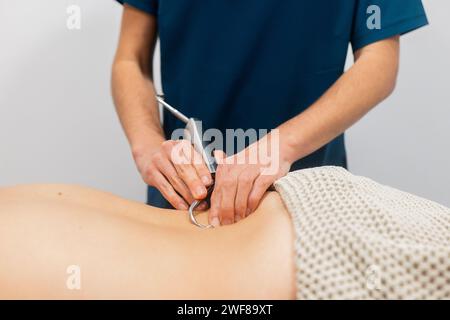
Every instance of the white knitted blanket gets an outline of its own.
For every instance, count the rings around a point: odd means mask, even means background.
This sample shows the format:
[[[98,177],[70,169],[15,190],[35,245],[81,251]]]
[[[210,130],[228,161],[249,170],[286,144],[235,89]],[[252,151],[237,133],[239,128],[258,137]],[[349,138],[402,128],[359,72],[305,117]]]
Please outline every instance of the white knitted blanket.
[[[296,171],[277,181],[275,185],[292,217],[296,233],[297,287],[297,299],[450,299],[450,209],[433,202],[377,183],[369,179],[352,175],[344,169],[335,167],[318,168]]]

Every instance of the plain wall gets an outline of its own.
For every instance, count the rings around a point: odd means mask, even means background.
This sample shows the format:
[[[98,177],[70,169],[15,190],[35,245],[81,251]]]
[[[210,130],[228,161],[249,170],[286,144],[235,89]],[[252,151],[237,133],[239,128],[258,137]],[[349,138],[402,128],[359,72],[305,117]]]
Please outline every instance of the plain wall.
[[[110,70],[118,35],[122,8],[112,0],[40,0],[0,0],[0,186],[28,183],[75,183],[106,190],[130,199],[145,201],[145,186],[136,171],[127,142],[117,119],[110,94]],[[450,206],[450,110],[449,106],[450,96],[450,22],[448,18],[450,2],[446,0],[424,0],[431,25],[402,39],[401,69],[396,92],[347,133],[347,140],[350,168],[352,172],[370,177],[382,183],[414,193]],[[66,26],[67,8],[71,4],[79,5],[82,11],[81,30],[68,30]]]

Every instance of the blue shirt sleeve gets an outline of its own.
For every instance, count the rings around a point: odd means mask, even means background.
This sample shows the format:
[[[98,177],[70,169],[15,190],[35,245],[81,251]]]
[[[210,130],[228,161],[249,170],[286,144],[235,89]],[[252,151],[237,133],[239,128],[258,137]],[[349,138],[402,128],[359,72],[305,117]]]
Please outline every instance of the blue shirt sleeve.
[[[402,35],[428,24],[426,14],[421,0],[357,0],[356,3],[351,41],[354,52],[372,43],[397,35]]]
[[[122,4],[127,4],[145,12],[149,14],[156,15],[157,15],[158,11],[158,0],[115,0],[118,2]]]

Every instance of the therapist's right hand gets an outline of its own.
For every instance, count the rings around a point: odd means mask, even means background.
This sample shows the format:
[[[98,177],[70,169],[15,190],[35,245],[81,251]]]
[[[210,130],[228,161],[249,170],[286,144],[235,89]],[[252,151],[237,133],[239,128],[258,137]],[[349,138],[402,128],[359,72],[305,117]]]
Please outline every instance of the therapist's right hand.
[[[155,147],[142,150],[134,151],[133,154],[137,167],[144,181],[149,185],[158,189],[166,200],[177,210],[187,210],[190,204],[195,200],[199,200],[204,199],[207,195],[207,188],[212,182],[212,177],[200,154],[195,150],[189,141],[185,140],[168,140],[163,142]]]

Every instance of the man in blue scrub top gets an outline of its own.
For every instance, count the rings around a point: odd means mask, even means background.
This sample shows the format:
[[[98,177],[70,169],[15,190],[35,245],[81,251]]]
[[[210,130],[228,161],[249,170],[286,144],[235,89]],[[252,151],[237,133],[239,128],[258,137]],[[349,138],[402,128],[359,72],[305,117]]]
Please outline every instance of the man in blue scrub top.
[[[113,95],[119,116],[130,143],[134,159],[145,182],[149,185],[148,203],[156,206],[186,209],[193,199],[204,199],[211,177],[204,164],[192,163],[188,155],[185,164],[174,163],[171,159],[171,151],[182,142],[168,140],[175,129],[185,127],[180,121],[166,113],[161,127],[152,76],[151,64],[156,38],[160,37],[162,83],[166,101],[185,114],[203,120],[203,129],[216,128],[223,132],[227,129],[279,129],[279,155],[276,174],[263,174],[261,169],[268,164],[220,164],[216,176],[216,185],[211,200],[210,223],[216,226],[234,223],[244,218],[256,209],[263,195],[274,181],[291,170],[326,165],[347,166],[343,132],[393,92],[395,86],[399,61],[399,36],[427,24],[427,18],[420,0],[118,0],[124,7],[120,40],[113,68]],[[349,43],[355,55],[355,64],[344,74],[344,67]],[[259,145],[275,139],[270,133],[240,152],[248,153]],[[223,153],[217,152],[218,159],[226,157]]]

